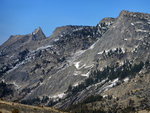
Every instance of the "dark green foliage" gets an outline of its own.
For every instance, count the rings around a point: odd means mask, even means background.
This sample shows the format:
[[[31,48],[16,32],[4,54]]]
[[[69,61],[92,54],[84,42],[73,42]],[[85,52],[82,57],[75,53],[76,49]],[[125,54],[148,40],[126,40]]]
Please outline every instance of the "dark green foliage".
[[[55,101],[49,101],[48,106],[51,107],[57,103],[57,101],[53,102]]]
[[[83,101],[77,104],[71,105],[64,111],[75,113],[118,113],[119,110],[119,113],[135,113],[136,110],[133,104],[134,104],[134,101],[132,100],[129,101],[129,105],[127,107],[123,108],[118,107],[118,105],[119,104],[115,103],[111,106],[107,105],[108,107],[109,108],[105,109],[106,105],[104,108],[103,105],[98,106],[97,109],[95,109],[88,105],[96,106],[95,107],[97,106],[92,102],[101,101],[102,103],[107,101],[101,97],[103,96],[99,95],[94,96],[92,95],[88,97]],[[89,103],[91,104],[88,104]],[[106,110],[108,111],[105,111]]]
[[[38,98],[38,97],[34,98],[33,99],[23,100],[21,101],[21,104],[26,104],[26,105],[43,105],[43,104],[47,104],[50,107],[54,106],[57,103],[62,100],[61,99],[54,100],[50,98],[48,96],[43,96],[43,98],[42,99]],[[47,103],[48,103],[48,104]]]
[[[145,63],[145,67],[147,68],[150,67],[150,63],[148,59]]]
[[[56,104],[62,100],[60,99],[56,100],[58,101],[54,100],[56,101],[51,100],[48,102],[48,106],[51,107],[55,105]]]
[[[0,85],[0,98],[10,95],[13,95],[13,89],[12,91],[11,86],[3,82],[1,82]]]
[[[67,91],[68,92],[70,92],[72,90],[72,86],[70,84]]]
[[[107,78],[109,79],[107,80],[114,80],[115,78],[119,78],[121,80],[127,77],[133,78],[131,77],[133,77],[143,69],[143,67],[148,68],[150,65],[149,61],[144,62],[146,63],[141,62],[137,64],[131,64],[131,63],[127,61],[123,64],[125,65],[120,66],[117,64],[111,67],[107,66],[103,71],[96,70],[92,72],[91,73],[90,77],[85,80],[84,82],[79,85],[75,87],[68,86],[70,87],[69,88],[68,92],[73,95],[83,90],[87,87],[91,85],[99,82]],[[92,95],[91,95],[81,102],[77,104],[70,105],[67,109],[67,111],[70,111],[74,113],[105,113],[104,109],[102,108],[96,109],[98,110],[92,109],[91,110],[88,106],[88,103],[92,104],[94,102],[99,101],[103,101],[102,97],[99,95],[96,96]],[[112,108],[108,109],[107,113],[111,113],[114,112],[114,113],[118,111],[122,113],[130,113],[135,112],[134,103],[134,101],[133,100],[129,100],[129,105],[125,108],[120,108],[116,107],[119,105],[115,104],[114,105]],[[142,105],[146,108],[148,108],[146,104],[145,103],[147,102],[141,101]],[[110,100],[113,99],[111,98],[113,97],[106,98]]]
[[[88,86],[94,83],[94,82],[93,78],[90,78],[85,80],[85,85]]]
[[[136,64],[131,68],[133,69],[131,69],[133,73],[137,73],[138,72],[143,68],[144,64],[143,62],[140,62],[140,64]]]
[[[41,103],[47,103],[47,102],[49,99],[49,97],[47,96],[43,96],[42,101],[41,99]]]
[[[100,95],[95,95],[97,96],[92,95],[88,97],[81,103],[85,103],[84,104],[93,102],[97,101],[101,101],[103,97]]]
[[[100,95],[98,95],[94,96],[92,95],[88,97],[80,103],[72,105],[69,106],[65,111],[71,112],[70,111],[74,113],[106,113],[102,110],[104,109],[93,110],[95,109],[89,109],[89,107],[85,104],[90,103],[97,101],[101,101],[102,100],[102,96]]]
[[[29,52],[29,50],[27,49],[23,50],[25,51],[19,52],[19,60],[21,61],[25,59],[25,57]]]
[[[72,94],[76,94],[76,93],[81,91],[86,88],[86,85],[83,83],[79,84],[79,85],[75,87],[71,90]]]
[[[36,98],[25,100],[21,101],[21,104],[34,105],[38,105],[40,102],[40,98],[36,97]]]

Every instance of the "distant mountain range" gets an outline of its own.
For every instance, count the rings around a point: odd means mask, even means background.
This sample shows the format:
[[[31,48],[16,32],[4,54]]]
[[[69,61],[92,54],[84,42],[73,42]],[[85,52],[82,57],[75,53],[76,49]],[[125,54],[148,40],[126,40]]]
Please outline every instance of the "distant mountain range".
[[[115,113],[146,112],[150,111],[150,37],[150,14],[131,12],[123,10],[117,18],[104,18],[95,26],[65,26],[56,28],[52,35],[46,38],[40,27],[36,29],[31,33],[26,35],[21,35],[11,36],[5,43],[0,46],[0,98],[9,101],[18,102],[23,104],[49,106],[69,112],[86,113]]]

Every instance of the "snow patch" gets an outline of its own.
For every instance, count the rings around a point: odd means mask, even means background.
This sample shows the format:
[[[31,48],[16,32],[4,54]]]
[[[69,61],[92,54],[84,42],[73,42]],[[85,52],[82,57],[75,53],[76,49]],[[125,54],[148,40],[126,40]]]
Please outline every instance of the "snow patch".
[[[126,41],[129,39],[125,38],[126,39],[122,39]]]
[[[108,95],[103,95],[103,98],[108,97]]]
[[[51,75],[50,77],[49,75],[48,80],[51,79]]]
[[[80,69],[79,68],[80,64],[79,66],[80,62],[74,62],[74,67],[75,65],[76,69]]]
[[[79,56],[85,52],[87,50],[80,50],[78,51],[73,55],[78,56]]]
[[[62,33],[60,36],[61,37],[63,37]]]
[[[120,66],[124,65],[124,61],[120,61],[119,63],[119,67]]]
[[[115,28],[117,26],[114,25],[111,27]]]
[[[5,82],[5,79],[2,79],[2,82]]]
[[[43,85],[44,83],[45,82],[40,82],[40,85]]]
[[[102,84],[106,82],[107,79],[108,81],[108,78],[107,78],[103,80],[98,83],[94,84],[94,86],[99,86],[97,85]]]
[[[95,43],[93,44],[89,47],[89,49],[93,49],[95,47]]]
[[[122,81],[127,82],[129,81],[129,80],[128,76],[127,78],[126,78]]]
[[[66,61],[69,63],[69,66],[75,63],[73,62],[82,54],[87,50],[80,50],[72,54],[72,57]]]
[[[134,23],[137,23],[135,24],[144,23],[142,21],[138,21]]]
[[[85,74],[81,74],[81,76],[89,77],[90,73],[90,71]]]
[[[79,83],[77,82],[74,84],[73,85],[74,87],[79,85]]]
[[[52,47],[52,45],[46,45],[48,46],[43,46],[36,49],[36,51],[46,49]]]
[[[80,75],[81,73],[81,71],[76,71],[72,74],[74,75],[77,76],[75,75]]]
[[[116,85],[119,80],[117,77],[116,79],[115,79],[107,86],[103,88],[104,90],[105,91],[106,91]]]
[[[20,66],[26,63],[24,61],[20,62],[22,63],[16,64],[17,65],[8,71],[6,72],[9,73],[13,71],[19,67]]]
[[[16,82],[13,82],[13,83],[16,88],[15,87],[16,90],[20,88],[22,86],[17,85]]]
[[[143,40],[143,37],[142,37],[137,40]]]
[[[134,30],[137,32],[148,32],[150,31],[139,29]]]
[[[103,53],[103,51],[100,52],[96,54],[100,54],[99,55]]]
[[[125,52],[125,48],[122,47],[121,49],[124,54]]]
[[[60,93],[58,94],[54,95],[50,98],[63,98],[65,95],[65,93]]]
[[[131,25],[134,25],[134,23],[131,23]]]
[[[12,58],[15,56],[13,55],[11,56],[9,57]]]
[[[125,48],[123,47],[119,48],[121,47],[117,48],[112,48],[102,51],[96,54],[100,54],[99,55],[104,53],[108,54],[109,51],[110,53],[111,49],[113,53],[114,52],[118,49],[121,49],[122,53],[125,53]]]
[[[114,86],[116,83],[116,81],[117,83],[119,79],[117,78],[113,80],[112,83]]]
[[[139,45],[137,45],[131,50],[132,54],[133,52],[137,52],[137,49]]]
[[[95,65],[93,64],[83,67],[86,68],[84,69],[91,68]]]

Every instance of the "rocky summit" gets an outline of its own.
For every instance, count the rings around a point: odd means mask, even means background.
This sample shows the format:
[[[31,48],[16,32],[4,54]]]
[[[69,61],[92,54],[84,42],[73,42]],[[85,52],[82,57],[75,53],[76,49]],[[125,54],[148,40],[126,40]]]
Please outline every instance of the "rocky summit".
[[[96,113],[116,113],[137,112],[142,113],[150,111],[150,69],[150,14],[135,12],[131,12],[123,10],[117,18],[104,18],[95,26],[74,26],[70,25],[56,28],[51,36],[47,37],[45,36],[40,27],[34,30],[31,34],[11,36],[5,43],[0,46],[0,98],[9,101],[23,103],[21,104],[51,106],[68,112],[89,113],[93,112]]]

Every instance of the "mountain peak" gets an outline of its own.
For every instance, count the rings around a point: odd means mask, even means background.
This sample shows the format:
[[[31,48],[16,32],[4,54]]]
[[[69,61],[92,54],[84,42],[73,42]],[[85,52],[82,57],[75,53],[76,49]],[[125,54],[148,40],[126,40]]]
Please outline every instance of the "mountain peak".
[[[42,31],[42,30],[39,26],[38,28],[34,30],[33,34],[35,34]]]
[[[103,18],[98,24],[99,27],[100,25],[106,23],[104,24],[109,24],[109,25],[113,23],[115,20],[115,18],[107,17],[108,18]]]
[[[14,101],[16,100],[24,104],[28,104],[52,106],[66,110],[71,108],[76,109],[73,105],[77,103],[83,103],[88,102],[84,105],[91,105],[87,108],[94,108],[93,111],[86,111],[95,112],[96,107],[96,113],[102,109],[105,112],[121,112],[122,108],[125,112],[131,107],[136,111],[140,109],[145,109],[150,102],[148,98],[150,95],[149,91],[150,89],[150,37],[150,15],[145,13],[131,12],[123,10],[117,18],[104,18],[95,26],[81,26],[69,25],[56,28],[52,35],[49,38],[45,39],[46,38],[40,27],[36,29],[30,34],[24,35],[11,36],[7,42],[0,47],[0,81],[5,82],[0,84],[0,89],[2,89],[1,97],[7,100]],[[91,104],[97,102],[97,98],[100,101],[96,104]],[[10,93],[2,93],[4,92],[9,91],[10,88]],[[97,110],[97,105],[100,106]],[[89,98],[90,94],[93,96]],[[73,112],[75,111],[71,110],[69,111]],[[100,97],[96,96],[100,95]]]
[[[131,12],[126,10],[122,10],[119,15],[119,17],[123,17],[123,16],[136,18],[145,19],[150,19],[150,15],[146,13],[135,12]]]
[[[35,40],[41,40],[46,38],[41,28],[39,27],[33,31],[32,34],[32,39]]]

